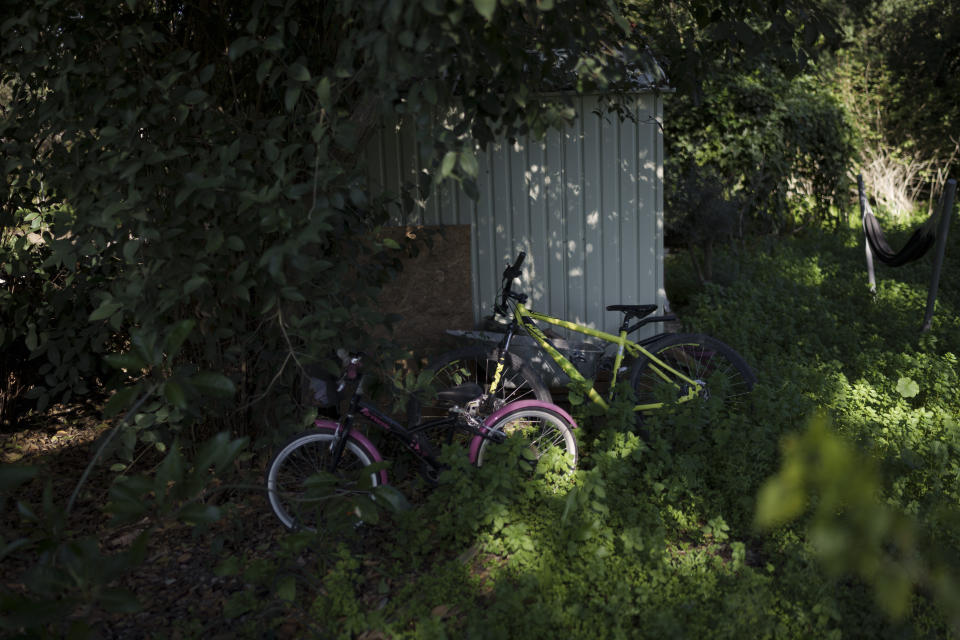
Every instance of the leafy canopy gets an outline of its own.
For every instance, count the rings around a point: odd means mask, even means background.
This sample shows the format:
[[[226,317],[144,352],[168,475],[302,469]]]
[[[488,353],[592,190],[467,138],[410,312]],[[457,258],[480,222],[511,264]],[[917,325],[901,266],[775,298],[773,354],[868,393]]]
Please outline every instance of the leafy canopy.
[[[600,0],[573,3],[432,1],[193,3],[132,1],[91,5],[65,1],[8,3],[2,24],[0,149],[4,158],[3,267],[13,284],[3,292],[4,345],[24,344],[43,378],[33,391],[42,404],[99,389],[133,389],[117,399],[131,403],[139,392],[156,388],[160,402],[145,405],[144,429],[186,423],[214,415],[242,431],[255,422],[283,420],[267,400],[292,387],[296,366],[319,359],[335,345],[371,346],[370,329],[387,321],[374,303],[379,287],[398,267],[396,243],[375,239],[385,219],[383,203],[369,198],[362,156],[368,136],[381,122],[411,117],[418,126],[423,164],[432,169],[421,185],[409,185],[403,201],[445,176],[465,181],[468,191],[477,172],[475,149],[496,136],[542,131],[572,116],[562,99],[547,94],[571,81],[580,92],[628,87],[627,72],[639,47],[615,6]]]

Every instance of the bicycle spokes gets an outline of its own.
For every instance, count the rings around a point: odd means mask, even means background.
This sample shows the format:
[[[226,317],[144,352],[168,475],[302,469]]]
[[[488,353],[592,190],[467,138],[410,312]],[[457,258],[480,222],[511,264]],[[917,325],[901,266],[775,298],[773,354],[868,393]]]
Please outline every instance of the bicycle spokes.
[[[565,434],[554,427],[553,423],[542,418],[531,416],[520,416],[503,426],[502,433],[507,437],[508,441],[522,442],[519,453],[525,467],[532,471],[541,463],[548,465],[548,468],[553,468],[557,462],[557,456],[563,461],[565,469],[570,470],[570,460],[563,460],[566,447]]]
[[[671,345],[655,352],[655,356],[663,365],[653,360],[637,379],[635,390],[640,404],[682,402],[698,398],[705,400],[719,398],[728,401],[748,393],[751,387],[736,366],[723,353],[697,343]],[[681,374],[683,378],[671,373],[669,368]]]

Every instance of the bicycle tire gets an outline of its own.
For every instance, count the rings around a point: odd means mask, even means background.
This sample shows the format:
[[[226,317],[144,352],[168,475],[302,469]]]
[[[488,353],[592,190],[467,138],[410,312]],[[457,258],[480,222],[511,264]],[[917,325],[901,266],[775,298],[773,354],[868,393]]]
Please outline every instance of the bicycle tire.
[[[440,355],[429,364],[427,369],[434,372],[433,384],[436,390],[446,389],[466,383],[475,383],[486,389],[492,382],[500,352],[500,346],[486,347],[480,344],[453,350]],[[531,367],[515,354],[508,352],[500,384],[491,402],[479,408],[479,418],[484,418],[508,403],[524,399],[536,399],[548,403],[553,401],[547,386]],[[415,425],[446,416],[451,405],[438,400],[424,403],[412,395],[407,406],[408,425]]]
[[[704,334],[689,334],[680,333],[666,335],[645,348],[665,363],[698,382],[705,391],[704,397],[715,397],[720,393],[725,406],[734,407],[742,404],[756,382],[756,378],[746,361],[732,348],[719,340]],[[638,404],[652,404],[670,395],[680,398],[687,394],[689,385],[681,384],[671,392],[662,392],[657,389],[667,384],[648,355],[641,354],[631,367],[631,386],[635,392]]]
[[[317,426],[309,431],[298,434],[286,442],[274,456],[268,468],[266,479],[268,498],[273,512],[286,527],[294,530],[298,529],[317,530],[317,509],[310,509],[303,497],[307,494],[305,480],[316,473],[326,471],[326,461],[330,453],[329,444],[335,438],[336,425],[332,423]],[[347,473],[353,473],[381,459],[379,452],[369,443],[351,433],[347,441],[342,455],[334,473],[341,476]],[[385,472],[371,473],[371,483],[374,488],[386,482]]]
[[[535,460],[542,458],[547,452],[556,447],[561,447],[569,457],[571,471],[576,468],[578,461],[578,447],[571,427],[567,420],[558,412],[545,407],[525,407],[506,413],[489,426],[490,430],[503,432],[509,437],[516,435],[532,437],[530,445]],[[484,439],[478,448],[475,464],[479,467],[483,465],[485,455],[489,446],[493,446],[491,440]]]

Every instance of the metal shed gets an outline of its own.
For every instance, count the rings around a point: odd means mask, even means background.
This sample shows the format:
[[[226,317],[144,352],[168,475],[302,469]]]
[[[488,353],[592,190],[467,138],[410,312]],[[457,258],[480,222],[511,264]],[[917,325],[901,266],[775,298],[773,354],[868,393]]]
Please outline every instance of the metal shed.
[[[665,303],[663,272],[663,185],[662,92],[654,88],[636,93],[631,102],[631,117],[621,121],[615,113],[601,112],[600,96],[575,96],[576,120],[563,131],[551,131],[544,140],[525,138],[514,143],[494,143],[479,154],[479,199],[474,201],[455,185],[444,184],[406,219],[398,212],[393,221],[397,225],[469,225],[472,307],[475,324],[491,314],[503,267],[521,250],[528,252],[521,289],[531,294],[533,308],[606,331],[616,331],[620,314],[604,310],[609,304]],[[420,170],[414,132],[405,125],[380,129],[367,150],[370,183],[373,191],[397,193],[402,182],[415,179]]]

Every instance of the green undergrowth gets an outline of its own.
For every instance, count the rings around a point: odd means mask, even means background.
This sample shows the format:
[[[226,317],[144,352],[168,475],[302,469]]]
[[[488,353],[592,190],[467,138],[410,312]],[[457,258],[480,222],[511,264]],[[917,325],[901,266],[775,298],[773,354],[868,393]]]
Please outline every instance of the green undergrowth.
[[[960,365],[959,297],[955,283],[944,277],[932,332],[919,334],[930,260],[896,270],[878,267],[878,294],[869,293],[858,235],[838,233],[800,236],[774,244],[750,246],[718,257],[719,272],[737,272],[724,283],[688,289],[679,312],[687,329],[713,334],[736,348],[755,369],[759,381],[746,407],[734,415],[713,404],[680,407],[636,424],[624,402],[604,416],[578,412],[582,466],[573,474],[549,472],[530,477],[514,465],[517,453],[498,446],[490,463],[475,470],[454,447],[444,452],[452,467],[413,509],[337,536],[296,534],[276,556],[276,566],[292,568],[280,610],[253,604],[255,591],[277,584],[271,571],[236,597],[250,600],[236,611],[237,624],[251,630],[298,612],[303,625],[322,637],[471,638],[762,638],[941,637],[955,632],[960,462]],[[672,298],[689,274],[681,258],[667,266]],[[959,273],[960,247],[950,247],[944,274]],[[242,560],[232,565],[235,572],[250,570]]]
[[[733,412],[715,397],[703,403],[688,403],[637,420],[626,397],[601,414],[590,405],[575,406],[580,465],[572,474],[556,456],[533,471],[517,462],[524,452],[522,441],[489,448],[483,468],[472,467],[459,445],[447,445],[442,454],[449,466],[434,489],[425,485],[402,456],[389,470],[407,501],[379,490],[363,503],[363,525],[355,525],[353,502],[330,502],[340,515],[317,533],[286,533],[274,546],[245,544],[251,523],[236,521],[213,571],[240,587],[225,599],[222,610],[174,622],[167,632],[193,637],[226,627],[239,637],[396,638],[878,638],[955,637],[960,626],[960,363],[960,296],[950,274],[960,273],[960,245],[949,245],[932,331],[920,334],[930,268],[930,258],[896,270],[878,266],[878,291],[869,293],[860,234],[837,231],[753,243],[716,255],[716,282],[701,286],[681,253],[667,262],[667,289],[686,330],[710,334],[733,346],[754,368],[758,381],[746,404]],[[174,449],[165,457],[156,480],[132,476],[111,490],[112,513],[136,521],[151,507],[199,525],[219,517],[197,495],[210,464],[189,462]],[[66,570],[100,565],[96,544],[79,547],[64,542],[46,574],[69,582]],[[112,596],[113,572],[90,584],[90,601]],[[19,599],[0,600],[4,615],[26,611]],[[114,609],[134,612],[136,602],[124,598]],[[902,229],[891,233],[894,247],[907,237]],[[31,628],[10,618],[5,628]],[[117,562],[143,563],[132,555]]]

